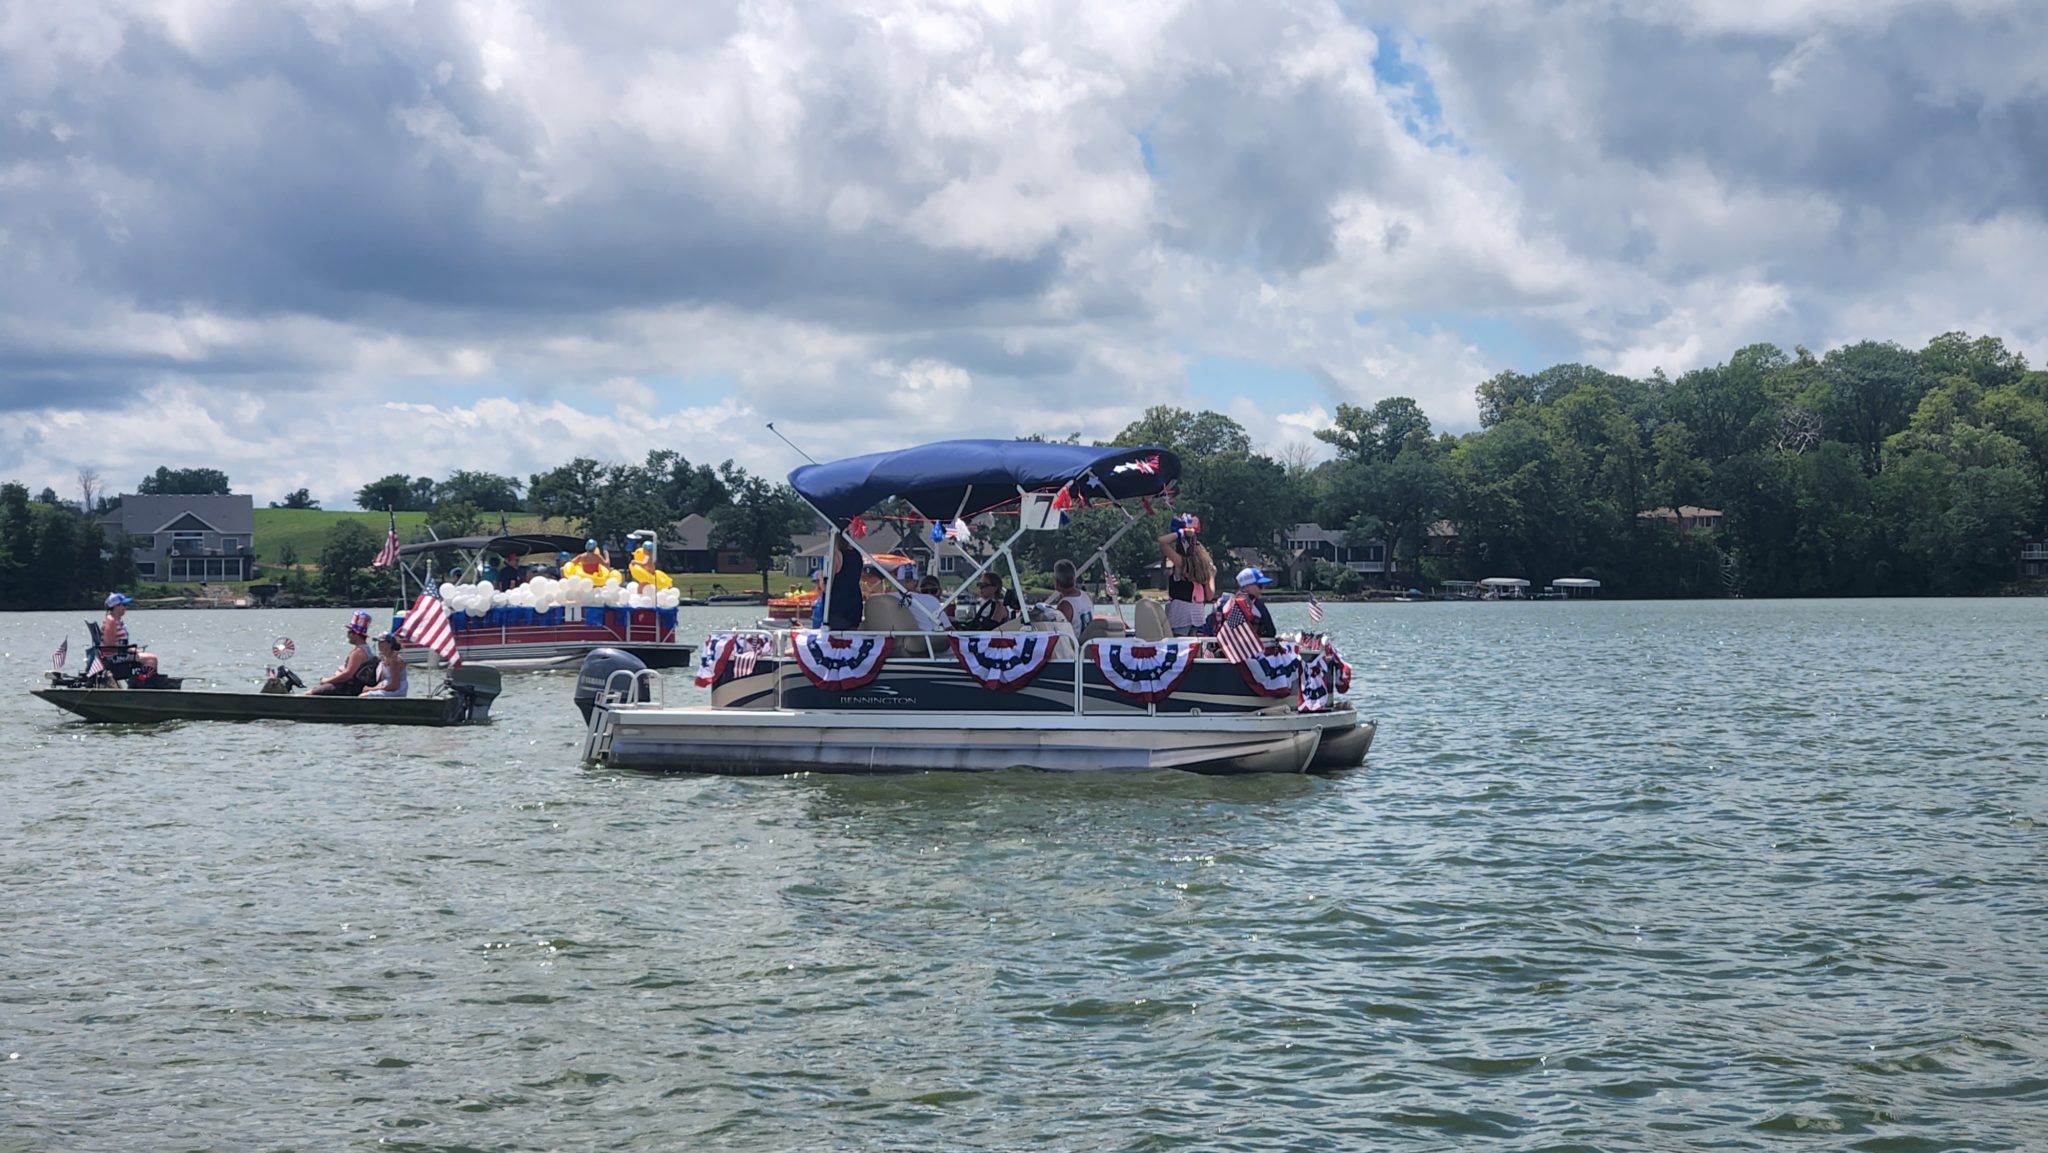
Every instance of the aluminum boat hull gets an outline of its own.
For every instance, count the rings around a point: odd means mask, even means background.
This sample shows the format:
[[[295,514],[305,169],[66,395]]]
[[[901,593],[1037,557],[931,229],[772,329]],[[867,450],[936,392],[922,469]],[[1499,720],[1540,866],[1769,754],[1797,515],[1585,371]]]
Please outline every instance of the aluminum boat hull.
[[[470,720],[467,704],[455,695],[390,698],[373,698],[179,690],[169,691],[116,688],[46,688],[32,691],[34,695],[91,722],[115,724],[150,724],[177,721],[247,721],[282,720],[305,723],[446,726]]]
[[[612,767],[722,775],[777,775],[790,773],[875,774],[920,771],[994,771],[1023,768],[1052,771],[1152,771],[1170,769],[1219,774],[1301,772],[1311,769],[1325,731],[1345,731],[1353,742],[1361,728],[1368,746],[1371,726],[1345,717],[1278,711],[1255,714],[1144,717],[1041,714],[878,714],[704,707],[611,707],[596,711],[583,752],[587,761]]]

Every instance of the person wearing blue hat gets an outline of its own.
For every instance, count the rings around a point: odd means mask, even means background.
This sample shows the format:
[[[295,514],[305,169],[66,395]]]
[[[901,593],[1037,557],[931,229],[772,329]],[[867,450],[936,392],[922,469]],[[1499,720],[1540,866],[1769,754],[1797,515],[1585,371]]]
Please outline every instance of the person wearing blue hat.
[[[1221,625],[1240,605],[1260,637],[1269,639],[1277,636],[1277,629],[1269,608],[1263,601],[1262,589],[1275,581],[1256,566],[1247,566],[1237,573],[1237,591],[1220,599],[1209,621],[1209,631],[1213,635]]]
[[[115,592],[109,594],[105,602],[107,612],[101,624],[100,632],[101,658],[104,662],[110,656],[126,655],[125,651],[135,648],[125,624],[125,616],[132,599],[124,594]],[[144,680],[154,677],[158,668],[158,658],[152,653],[136,650],[132,656],[145,670]]]

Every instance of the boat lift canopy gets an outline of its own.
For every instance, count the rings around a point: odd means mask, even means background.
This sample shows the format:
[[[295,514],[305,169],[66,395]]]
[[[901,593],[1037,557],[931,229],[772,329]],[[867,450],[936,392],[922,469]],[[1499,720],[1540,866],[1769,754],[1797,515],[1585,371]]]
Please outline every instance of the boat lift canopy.
[[[1072,485],[1076,497],[1123,500],[1156,496],[1173,487],[1181,476],[1178,458],[1172,451],[1155,447],[1104,447],[1007,440],[979,439],[947,441],[800,467],[789,474],[789,483],[804,499],[826,517],[843,522],[892,497],[903,499],[928,519],[945,520],[978,514],[1017,500],[1020,492],[1054,491]]]

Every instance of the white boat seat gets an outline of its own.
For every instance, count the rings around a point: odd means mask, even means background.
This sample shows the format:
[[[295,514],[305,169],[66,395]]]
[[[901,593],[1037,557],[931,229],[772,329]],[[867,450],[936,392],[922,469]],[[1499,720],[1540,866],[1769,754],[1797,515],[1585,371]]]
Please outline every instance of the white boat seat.
[[[1096,616],[1090,619],[1080,633],[1078,640],[1082,644],[1094,639],[1121,638],[1125,636],[1127,631],[1123,622],[1120,618]]]
[[[1138,600],[1135,612],[1135,631],[1138,638],[1145,640],[1165,640],[1173,636],[1162,602],[1154,598],[1144,597]]]

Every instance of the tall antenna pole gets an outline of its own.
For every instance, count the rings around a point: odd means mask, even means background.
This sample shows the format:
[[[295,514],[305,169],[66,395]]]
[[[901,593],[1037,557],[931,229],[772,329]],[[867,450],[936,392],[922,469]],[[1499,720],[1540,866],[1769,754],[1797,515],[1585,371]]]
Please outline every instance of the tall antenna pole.
[[[805,459],[814,465],[818,462],[778,430],[773,422],[766,422],[766,428]]]

